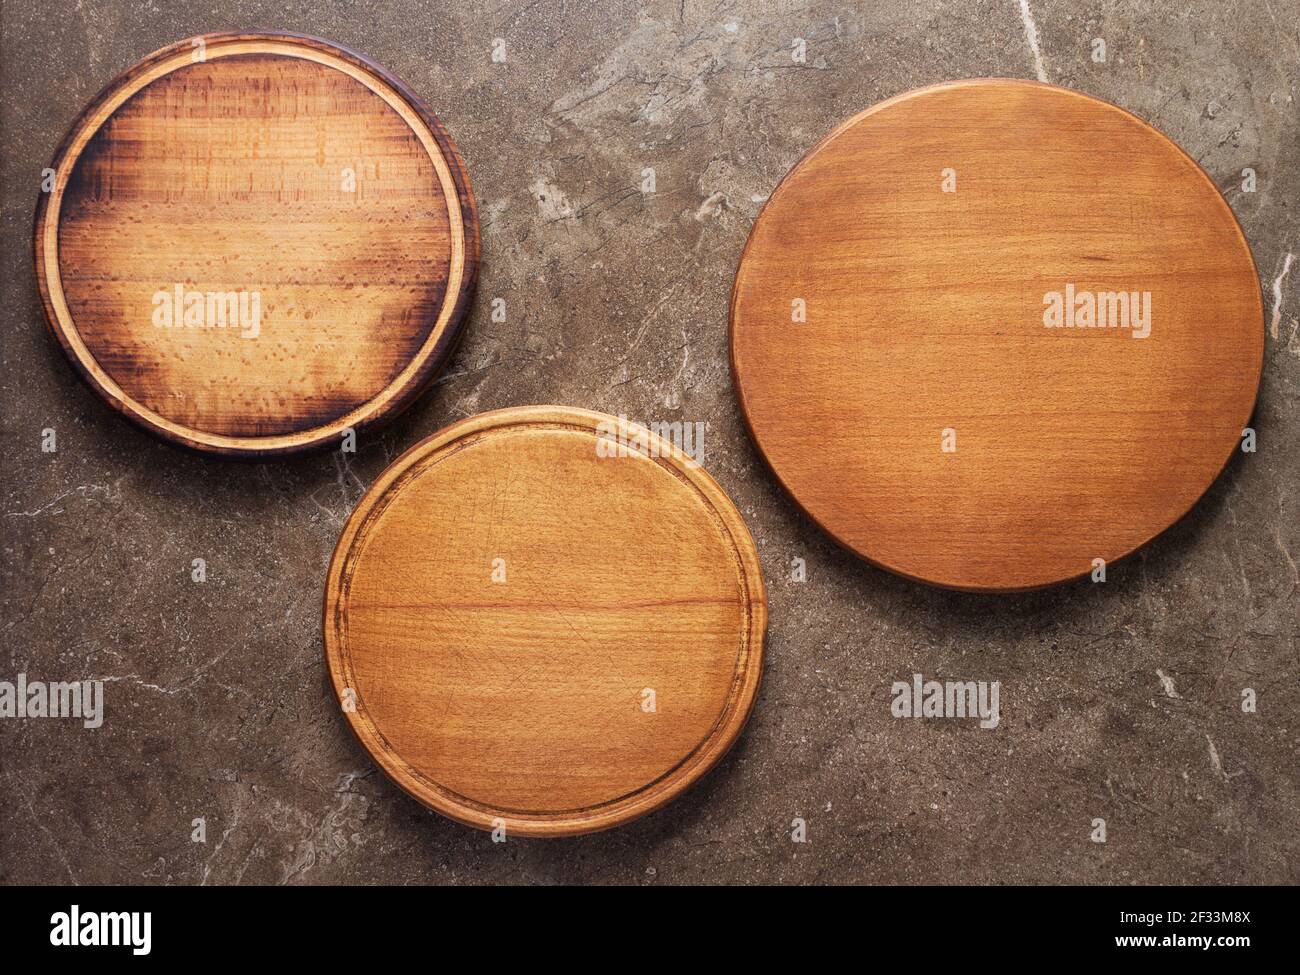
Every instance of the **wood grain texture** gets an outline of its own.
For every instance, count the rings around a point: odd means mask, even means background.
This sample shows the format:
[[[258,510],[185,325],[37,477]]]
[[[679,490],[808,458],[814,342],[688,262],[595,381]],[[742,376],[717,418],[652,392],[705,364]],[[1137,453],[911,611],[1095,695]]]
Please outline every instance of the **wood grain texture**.
[[[1236,219],[1210,179],[1173,143],[1137,117],[1080,93],[1027,81],[977,80],[944,84],[889,99],[837,128],[786,176],[755,222],[736,276],[731,307],[731,361],[744,415],[758,448],[786,490],[832,537],[873,563],[916,580],[967,590],[1024,590],[1082,576],[1139,548],[1179,519],[1209,487],[1237,448],[1256,401],[1263,354],[1262,306],[1256,268]],[[1106,327],[1047,327],[1045,316],[1070,285],[1081,310],[1104,293],[1150,293],[1149,333],[1106,298]],[[806,304],[806,322],[794,322],[796,298]],[[945,169],[955,177],[955,192],[945,192]]]
[[[442,126],[407,87],[362,56],[317,39],[285,34],[215,34],[165,47],[117,78],[76,122],[56,157],[54,185],[40,200],[36,223],[36,268],[48,323],[83,378],[116,409],[157,435],[193,449],[253,458],[293,452],[335,443],[342,432],[387,420],[409,404],[431,381],[455,348],[477,274],[479,243],[476,209],[464,167]],[[201,312],[186,320],[183,313],[196,294]]]
[[[454,424],[404,453],[370,488],[349,520],[332,559],[324,598],[327,666],[340,702],[355,694],[356,708],[344,713],[361,742],[386,772],[413,797],[457,821],[485,829],[504,823],[508,833],[547,836],[578,834],[618,825],[667,803],[712,767],[734,742],[749,714],[760,679],[767,606],[756,550],[741,517],[714,481],[667,441],[600,414],[558,407],[528,407],[491,412]],[[633,449],[610,452],[621,432]],[[647,688],[654,693],[654,711],[645,710]]]

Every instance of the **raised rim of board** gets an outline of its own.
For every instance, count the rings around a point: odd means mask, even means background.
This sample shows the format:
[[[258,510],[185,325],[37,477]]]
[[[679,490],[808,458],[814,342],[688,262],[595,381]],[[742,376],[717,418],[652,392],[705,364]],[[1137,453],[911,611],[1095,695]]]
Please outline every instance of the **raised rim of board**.
[[[838,546],[873,566],[910,581],[945,590],[987,594],[1010,594],[1054,588],[1089,576],[1088,568],[1073,576],[1034,585],[1002,588],[957,586],[917,576],[871,556],[846,543],[802,504],[796,493],[772,463],[753,424],[739,372],[736,354],[736,311],[741,271],[765,211],[786,184],[835,138],[868,117],[904,101],[939,91],[967,87],[1020,87],[1053,91],[1088,101],[1126,117],[1181,155],[1208,187],[1226,215],[1256,279],[1259,271],[1239,220],[1211,177],[1181,146],[1150,123],[1112,102],[1074,89],[1028,79],[993,77],[979,77],[947,81],[904,91],[872,105],[839,124],[817,142],[780,179],[755,218],[736,268],[728,309],[728,351],[732,381],[745,427],[764,465],[793,504]],[[1186,509],[1150,537],[1110,560],[1107,565],[1118,564],[1150,545],[1185,518],[1223,474],[1237,450],[1238,441],[1232,441],[1215,474]],[[1250,405],[1241,423],[1247,425],[1257,406],[1263,371],[1265,342],[1261,341]],[[1256,313],[1262,333],[1264,326],[1263,295],[1256,291]]]
[[[33,246],[34,265],[47,325],[82,380],[127,419],[166,441],[195,451],[248,459],[268,458],[324,448],[350,430],[358,432],[392,419],[413,403],[445,366],[463,334],[466,315],[478,277],[480,244],[477,208],[463,160],[443,125],[410,88],[380,65],[360,53],[321,38],[290,32],[213,32],[175,42],[148,55],[112,80],[75,120],[54,156],[55,183],[50,191],[41,193],[36,207]],[[192,50],[201,43],[206,61],[237,54],[268,53],[307,59],[342,72],[370,89],[401,117],[419,139],[437,173],[447,205],[452,249],[446,292],[437,319],[423,345],[392,382],[372,398],[336,420],[306,430],[264,437],[212,434],[170,420],[126,394],[98,363],[82,340],[66,304],[60,277],[58,235],[60,210],[67,183],[87,142],[124,102],[154,80],[192,62]]]
[[[350,727],[368,753],[400,788],[428,807],[462,824],[489,831],[504,822],[508,833],[532,836],[570,836],[611,828],[643,816],[669,803],[710,770],[734,744],[750,715],[761,678],[767,615],[766,595],[757,550],[743,518],[720,486],[670,442],[632,422],[589,410],[557,406],[526,406],[490,411],[456,422],[410,448],[383,472],[363,496],[346,524],[330,562],[324,594],[324,639],[326,664],[337,700],[342,701],[346,690],[355,686],[343,627],[346,590],[360,541],[389,498],[411,478],[448,453],[462,449],[463,441],[480,439],[494,431],[521,426],[597,432],[601,425],[614,425],[631,450],[642,441],[652,449],[646,454],[704,499],[733,548],[746,616],[730,692],[709,733],[671,770],[629,794],[588,808],[541,813],[496,809],[450,791],[409,765],[388,743],[357,696],[354,710],[343,709]]]

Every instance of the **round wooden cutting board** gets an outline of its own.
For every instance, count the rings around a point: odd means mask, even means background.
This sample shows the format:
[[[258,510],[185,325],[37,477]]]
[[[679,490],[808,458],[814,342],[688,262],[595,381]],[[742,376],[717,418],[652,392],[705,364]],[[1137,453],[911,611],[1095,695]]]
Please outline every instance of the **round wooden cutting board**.
[[[670,441],[614,418],[574,408],[528,407],[486,413],[452,425],[407,451],[370,488],[347,523],[330,565],[325,598],[325,647],[332,683],[352,728],[379,765],[410,795],[460,823],[522,835],[571,835],[618,825],[666,804],[712,767],[734,742],[749,714],[760,678],[767,609],[757,553],[740,515],[715,482]]]
[[[474,200],[458,153],[440,123],[400,81],[361,56],[318,39],[286,34],[213,34],[165,47],[117,78],[77,120],[59,151],[36,212],[35,263],[47,321],[81,376],[115,408],[154,434],[194,449],[249,458],[283,454],[335,443],[341,435],[390,418],[411,403],[443,366],[456,345],[479,265],[479,234]]]
[[[888,100],[843,124],[799,162],[769,199],[754,226],[736,275],[731,308],[731,356],[742,409],[756,444],[781,483],[808,515],[850,550],[903,576],[957,589],[1008,591],[1035,588],[1088,574],[1142,546],[1179,519],[1211,485],[1240,443],[1256,398],[1264,354],[1260,286],[1249,248],[1231,211],[1208,176],[1168,138],[1119,108],[1076,92],[1027,81],[977,80],[937,85]]]

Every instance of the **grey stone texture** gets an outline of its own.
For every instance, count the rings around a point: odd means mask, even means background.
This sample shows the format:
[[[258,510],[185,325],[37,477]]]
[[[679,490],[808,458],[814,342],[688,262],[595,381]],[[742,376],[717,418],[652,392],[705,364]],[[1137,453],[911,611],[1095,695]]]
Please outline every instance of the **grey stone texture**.
[[[2,678],[105,679],[108,718],[93,732],[72,721],[0,720],[0,883],[226,883],[1295,883],[1300,880],[1300,661],[1297,657],[1300,320],[1300,151],[1296,104],[1300,22],[1294,2],[994,0],[852,4],[765,2],[439,5],[413,2],[53,2],[3,4],[3,510]],[[755,215],[782,175],[834,125],[881,99],[920,85],[961,77],[1037,75],[1027,24],[1033,24],[1044,77],[1117,103],[1168,133],[1211,174],[1242,222],[1260,270],[1267,335],[1256,454],[1241,454],[1188,518],[1106,580],[1013,597],[959,595],[911,583],[859,563],[799,515],[764,468],[742,427],[728,365],[725,321],[733,272]],[[344,521],[365,488],[404,448],[455,419],[495,407],[556,402],[649,420],[708,421],[704,464],[736,501],[761,549],[771,606],[765,678],[751,723],[730,755],[682,800],[625,828],[573,840],[498,843],[422,808],[386,780],[351,736],[326,686],[320,620],[325,567]],[[44,327],[31,265],[31,225],[41,171],[78,111],[112,78],[158,46],[205,31],[275,27],[323,36],[362,51],[406,81],[443,119],[463,152],[482,211],[484,267],[465,342],[432,393],[356,453],[252,465],[190,456],[137,432],[79,383]],[[911,675],[1002,681],[1002,725],[892,719],[890,685]],[[190,582],[191,559],[206,559],[208,582]],[[58,453],[40,452],[45,427],[57,429]],[[807,559],[807,582],[789,581],[794,558]],[[507,299],[507,321],[491,321],[492,298]],[[1240,191],[1245,167],[1258,171],[1257,192]],[[1242,713],[1243,688],[1257,692],[1258,713]],[[640,192],[644,168],[656,169],[656,193]],[[807,63],[791,60],[794,38],[807,39]],[[807,843],[791,842],[794,818],[807,821]],[[1089,59],[1095,37],[1106,39],[1106,63]],[[1098,817],[1108,824],[1105,844],[1089,840]],[[506,62],[492,62],[493,39],[505,39]],[[206,843],[190,840],[197,817],[206,820]]]

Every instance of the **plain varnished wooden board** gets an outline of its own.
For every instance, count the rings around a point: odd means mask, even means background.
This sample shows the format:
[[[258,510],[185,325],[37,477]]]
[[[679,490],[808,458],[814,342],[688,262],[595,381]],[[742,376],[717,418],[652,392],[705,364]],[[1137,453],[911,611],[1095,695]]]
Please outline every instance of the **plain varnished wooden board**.
[[[713,766],[734,742],[749,714],[761,676],[766,603],[757,553],[741,517],[716,483],[669,442],[597,413],[558,407],[527,407],[490,412],[454,424],[407,451],[370,487],[345,527],[328,572],[324,620],[327,665],[346,718],[375,761],[410,795],[454,820],[488,830],[503,824],[508,833],[557,837],[621,825],[670,801]],[[654,691],[654,711],[644,710],[646,688]],[[621,437],[629,451],[608,451]]]
[[[341,434],[392,418],[427,386],[454,350],[478,270],[479,236],[474,199],[457,151],[439,122],[404,84],[362,56],[317,38],[275,34],[211,34],[172,45],[149,56],[112,82],[77,120],[55,158],[53,189],[41,196],[36,219],[35,264],[48,324],[83,379],[116,409],[162,438],[198,450],[251,458],[288,453],[336,443]],[[260,335],[250,339],[229,328],[163,328],[153,322],[153,295],[179,285],[194,293],[258,292],[261,302]]]
[[[1260,286],[1248,246],[1228,205],[1205,173],[1170,140],[1124,110],[1080,93],[1027,81],[975,80],[944,84],[891,98],[838,127],[788,173],[757,218],[736,275],[731,308],[731,357],[743,413],[757,446],[783,486],[807,514],[841,543],[873,563],[911,578],[966,590],[1023,590],[1074,578],[1136,550],[1178,520],[1210,486],[1238,446],[1254,406],[1262,368],[1263,332]],[[1144,340],[1123,329],[1050,329],[1044,326],[1044,297],[1071,282],[1080,291],[1151,291],[1153,327]],[[955,170],[957,192],[942,192],[944,170]],[[792,322],[795,299],[806,302],[806,323]],[[956,451],[942,452],[944,430],[955,431]]]

